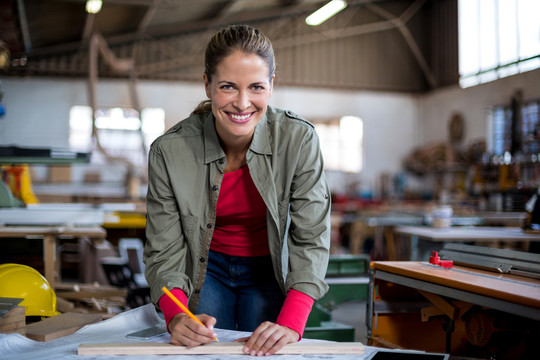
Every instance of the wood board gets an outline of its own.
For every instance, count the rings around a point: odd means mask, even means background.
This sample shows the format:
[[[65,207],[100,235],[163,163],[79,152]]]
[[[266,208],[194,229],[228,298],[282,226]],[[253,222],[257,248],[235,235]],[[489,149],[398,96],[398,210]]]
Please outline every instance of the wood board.
[[[7,314],[0,318],[0,333],[8,334],[9,333],[17,333],[23,335],[26,333],[25,308],[24,306],[16,306],[10,310]]]
[[[43,342],[49,341],[63,336],[70,335],[84,326],[90,324],[103,320],[101,314],[64,313],[53,317],[48,318],[33,324],[27,325],[26,330],[26,336],[31,339]]]
[[[78,355],[91,355],[95,356],[104,355],[189,355],[209,355],[228,354],[245,355],[242,350],[245,343],[241,342],[214,342],[200,346],[194,347],[178,346],[167,343],[117,343],[95,344],[80,344],[78,348]],[[280,350],[276,354],[339,354],[359,354],[364,353],[364,346],[358,342],[300,342],[286,345]]]

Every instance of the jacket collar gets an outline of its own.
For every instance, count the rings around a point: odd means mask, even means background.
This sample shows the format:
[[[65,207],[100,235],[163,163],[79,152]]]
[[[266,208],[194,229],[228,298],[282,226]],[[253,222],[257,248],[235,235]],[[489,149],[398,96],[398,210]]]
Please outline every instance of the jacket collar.
[[[225,154],[222,149],[220,143],[215,126],[215,118],[211,112],[205,115],[204,114],[203,134],[205,154],[204,160],[206,164],[224,158]],[[265,116],[260,121],[255,128],[254,135],[250,146],[250,150],[256,153],[270,155],[272,154],[270,143],[270,134],[268,121],[269,111],[271,111],[271,107],[268,107]]]

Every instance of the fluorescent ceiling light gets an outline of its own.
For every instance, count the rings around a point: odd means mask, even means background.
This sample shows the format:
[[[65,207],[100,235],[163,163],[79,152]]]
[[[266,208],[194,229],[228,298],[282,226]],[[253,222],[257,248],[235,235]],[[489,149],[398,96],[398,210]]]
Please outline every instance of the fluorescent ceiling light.
[[[95,14],[99,12],[101,10],[102,4],[102,0],[87,0],[86,5],[86,11],[91,14]]]
[[[333,0],[328,3],[307,17],[305,21],[307,25],[315,26],[319,25],[337,13],[345,8],[347,4],[345,0]]]

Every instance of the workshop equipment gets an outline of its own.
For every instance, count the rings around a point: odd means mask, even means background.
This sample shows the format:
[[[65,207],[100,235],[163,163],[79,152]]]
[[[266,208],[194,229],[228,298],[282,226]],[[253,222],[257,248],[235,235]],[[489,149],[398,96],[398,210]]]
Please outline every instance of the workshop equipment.
[[[451,260],[456,264],[493,271],[499,273],[510,274],[540,279],[540,255],[536,254],[513,250],[453,243],[446,243],[440,253],[441,258]]]
[[[368,330],[368,345],[413,349],[439,352],[443,351],[452,355],[483,359],[494,358],[507,360],[536,358],[535,346],[540,334],[540,281],[536,276],[536,270],[540,261],[538,254],[468,245],[449,243],[439,253],[442,261],[453,261],[453,268],[444,268],[427,262],[405,261],[372,262],[370,292],[366,322]]]
[[[29,168],[27,164],[19,164],[21,165],[2,166],[2,173],[4,181],[10,188],[14,196],[20,200],[25,204],[34,204],[39,202],[33,192],[32,187],[30,173]]]
[[[14,197],[9,187],[5,182],[1,181],[0,182],[0,208],[9,207],[7,208],[16,207],[21,207],[24,205],[21,201]]]

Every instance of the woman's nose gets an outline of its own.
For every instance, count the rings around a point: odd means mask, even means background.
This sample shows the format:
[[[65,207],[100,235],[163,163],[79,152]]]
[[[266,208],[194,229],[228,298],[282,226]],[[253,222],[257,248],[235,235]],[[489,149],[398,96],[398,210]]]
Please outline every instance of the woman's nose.
[[[248,95],[246,91],[239,91],[235,101],[234,106],[241,110],[248,108],[250,104],[249,93]]]

